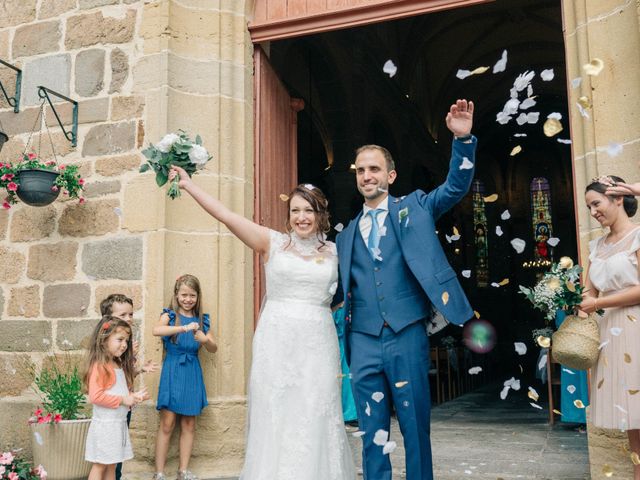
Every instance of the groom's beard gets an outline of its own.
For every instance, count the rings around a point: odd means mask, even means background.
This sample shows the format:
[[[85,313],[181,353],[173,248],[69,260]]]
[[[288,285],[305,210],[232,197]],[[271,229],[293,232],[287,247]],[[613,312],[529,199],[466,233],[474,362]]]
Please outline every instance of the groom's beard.
[[[358,189],[361,194],[366,201],[371,201],[384,198],[384,196],[388,194],[388,184],[384,185],[377,185],[374,191],[370,193],[366,193],[365,190],[358,185]]]

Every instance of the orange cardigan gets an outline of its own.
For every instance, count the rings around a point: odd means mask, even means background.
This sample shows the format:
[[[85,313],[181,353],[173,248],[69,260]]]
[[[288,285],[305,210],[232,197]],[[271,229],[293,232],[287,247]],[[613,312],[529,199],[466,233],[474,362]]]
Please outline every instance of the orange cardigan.
[[[123,397],[119,395],[114,395],[108,394],[105,392],[115,384],[116,377],[114,367],[106,364],[107,374],[95,364],[91,368],[89,379],[89,385],[88,390],[90,403],[108,408],[117,408],[122,404]]]

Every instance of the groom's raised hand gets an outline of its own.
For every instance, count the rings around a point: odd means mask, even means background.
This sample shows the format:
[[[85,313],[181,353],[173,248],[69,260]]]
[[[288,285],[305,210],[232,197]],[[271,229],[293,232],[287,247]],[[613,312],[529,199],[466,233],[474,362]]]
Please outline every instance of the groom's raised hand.
[[[474,105],[472,101],[467,102],[467,99],[459,99],[451,106],[446,118],[446,123],[449,130],[457,137],[462,137],[467,136],[472,132]]]

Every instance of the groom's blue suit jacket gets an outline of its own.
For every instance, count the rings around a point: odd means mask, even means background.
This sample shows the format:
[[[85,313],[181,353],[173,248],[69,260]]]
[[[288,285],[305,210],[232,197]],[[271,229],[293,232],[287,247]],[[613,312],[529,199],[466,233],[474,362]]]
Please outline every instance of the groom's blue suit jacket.
[[[476,140],[474,136],[469,144],[454,139],[449,170],[446,181],[428,194],[419,189],[402,198],[389,197],[389,212],[387,222],[392,228],[407,266],[430,301],[450,323],[461,325],[473,316],[473,311],[458,280],[455,272],[449,264],[436,233],[435,222],[467,194],[474,176]],[[345,311],[352,314],[351,301],[363,301],[352,297],[352,262],[355,241],[362,241],[359,229],[360,213],[336,238]],[[396,332],[420,319],[415,318],[415,306],[400,295],[390,295],[385,296],[384,317]],[[379,298],[375,292],[371,292],[373,299]],[[392,275],[401,273],[388,272],[384,275]],[[360,330],[369,334],[366,328]],[[470,161],[474,165],[468,169]],[[369,308],[380,308],[373,305]]]

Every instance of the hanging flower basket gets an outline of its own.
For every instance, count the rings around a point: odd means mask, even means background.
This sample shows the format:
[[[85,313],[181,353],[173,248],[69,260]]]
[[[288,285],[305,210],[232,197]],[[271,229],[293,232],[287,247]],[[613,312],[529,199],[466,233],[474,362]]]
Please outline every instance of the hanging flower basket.
[[[7,195],[1,207],[7,209],[17,202],[17,198],[32,206],[45,206],[55,201],[61,191],[70,198],[76,198],[83,204],[85,199],[80,196],[85,182],[80,176],[77,165],[59,165],[54,161],[41,162],[34,153],[24,154],[21,162],[13,164],[0,164],[0,188],[6,189]]]
[[[24,169],[18,171],[19,184],[16,193],[19,199],[25,203],[32,206],[45,206],[50,204],[57,199],[60,193],[60,189],[56,186],[56,181],[60,174],[58,172],[44,169]]]
[[[1,151],[3,146],[8,140],[8,136],[5,132],[1,131],[0,132],[0,149]]]

